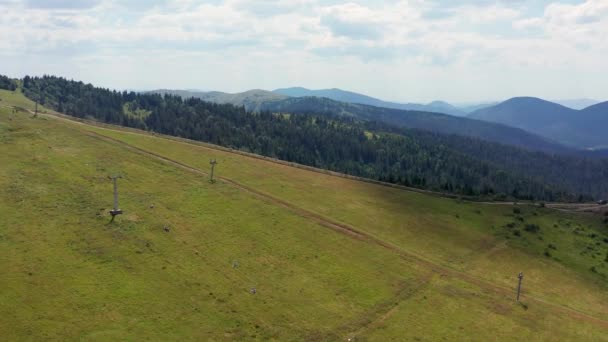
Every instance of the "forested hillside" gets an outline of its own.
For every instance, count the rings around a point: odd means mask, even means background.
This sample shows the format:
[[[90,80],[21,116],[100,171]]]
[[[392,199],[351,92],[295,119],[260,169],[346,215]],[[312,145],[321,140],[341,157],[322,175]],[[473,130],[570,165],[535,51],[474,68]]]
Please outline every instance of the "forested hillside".
[[[328,114],[337,114],[354,117],[363,120],[379,121],[393,125],[403,127],[420,129],[445,134],[454,134],[482,139],[488,141],[525,148],[531,150],[536,150],[554,153],[569,153],[568,149],[556,143],[518,128],[482,121],[443,114],[417,111],[410,111],[339,102],[325,98],[311,97],[301,97],[299,98],[290,98],[280,101],[267,102],[262,109],[270,111],[279,111],[293,113],[308,113],[321,115]]]
[[[264,104],[271,101],[279,101],[288,98],[286,96],[271,92],[257,89],[235,94],[215,91],[206,92],[194,91],[161,89],[148,92],[149,93],[157,93],[162,95],[166,94],[177,95],[185,99],[194,97],[209,102],[221,104],[231,104],[237,106],[243,106],[247,111],[259,112]]]
[[[241,107],[215,104],[192,98],[185,100],[178,96],[112,91],[56,77],[47,76],[40,78],[24,77],[24,94],[32,98],[38,98],[46,106],[73,116],[133,127],[207,142],[312,166],[388,182],[467,195],[484,195],[488,197],[554,200],[574,200],[608,195],[608,161],[542,154],[459,136],[438,134],[400,128],[382,123],[365,121],[327,113],[323,115],[299,114],[251,113]]]
[[[573,153],[578,152],[550,140],[510,126],[448,115],[441,113],[449,113],[454,114],[449,104],[437,101],[427,105],[409,104],[405,105],[393,104],[358,94],[335,89],[312,91],[302,88],[277,89],[274,93],[261,90],[253,90],[236,94],[230,94],[219,92],[202,92],[163,90],[157,90],[150,93],[179,95],[185,98],[195,97],[206,101],[223,104],[229,103],[238,106],[243,106],[249,111],[258,112],[263,111],[297,113],[301,114],[332,115],[336,114],[353,117],[362,120],[383,122],[401,127],[414,128],[441,133],[462,135],[524,148],[554,153]]]

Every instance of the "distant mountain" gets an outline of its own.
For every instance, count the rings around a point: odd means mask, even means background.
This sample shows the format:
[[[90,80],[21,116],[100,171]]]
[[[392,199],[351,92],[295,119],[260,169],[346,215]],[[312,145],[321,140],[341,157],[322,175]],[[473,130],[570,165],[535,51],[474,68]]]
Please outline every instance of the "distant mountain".
[[[412,110],[434,112],[460,116],[466,115],[466,113],[458,108],[442,101],[435,101],[428,104],[402,103],[398,103],[385,101],[365,95],[335,88],[330,89],[312,90],[300,87],[287,88],[277,89],[272,92],[291,97],[321,97],[331,99],[336,101],[380,107],[405,110]]]
[[[556,103],[572,109],[580,110],[599,103],[601,102],[593,99],[568,99],[566,100],[557,100],[551,101]]]
[[[532,97],[518,97],[506,101],[494,106],[478,110],[470,114],[469,118],[504,124],[523,129],[560,143],[578,148],[604,148],[608,146],[608,135],[605,128],[608,127],[608,102],[597,104],[582,110],[575,110],[555,103]]]
[[[407,110],[386,107],[386,102],[359,94],[335,89],[313,91],[304,88],[290,88],[273,92],[262,90],[254,90],[233,94],[215,91],[207,92],[163,89],[152,92],[157,93],[178,95],[185,98],[194,97],[210,102],[243,106],[250,111],[258,112],[263,110],[299,113],[313,113],[345,115],[365,120],[384,122],[402,127],[416,128],[433,132],[474,137],[489,141],[552,153],[568,153],[574,150],[559,144],[558,140],[578,148],[596,147],[601,148],[601,144],[588,145],[572,144],[569,140],[557,139],[552,135],[540,137],[536,131],[527,126],[521,127],[510,123],[516,119],[509,117],[503,118],[499,121],[490,120],[481,115],[484,109],[474,113],[481,114],[479,118],[472,116],[468,118],[442,114],[453,106],[445,102],[435,101],[428,105],[406,105],[415,108],[436,108],[435,113],[422,110]],[[512,104],[508,101],[485,109],[505,107],[504,114],[510,113],[509,108],[516,108],[516,113],[524,109],[521,108],[552,106],[551,113],[559,112],[565,115],[573,110],[562,106],[538,99],[524,98],[529,100],[516,101]],[[533,128],[542,128],[548,118],[534,122]],[[361,101],[376,104],[372,105],[355,103],[349,101]],[[321,95],[344,99],[342,101],[334,100]],[[300,96],[312,92],[317,96]],[[555,127],[557,131],[565,129],[562,127]],[[533,103],[541,101],[540,106]],[[472,120],[471,118],[483,120]]]
[[[462,104],[458,104],[456,105],[458,109],[468,114],[469,114],[477,110],[493,106],[499,103],[500,102],[485,102],[481,103],[476,103]]]
[[[256,89],[234,94],[215,91],[206,92],[182,90],[175,90],[162,89],[151,91],[151,93],[169,94],[181,96],[183,98],[199,98],[205,101],[223,104],[230,104],[238,106],[244,106],[249,111],[259,111],[262,104],[271,101],[279,101],[287,98],[287,96],[282,95],[268,91]]]
[[[607,131],[608,123],[608,101],[605,102],[599,103],[586,108],[578,112],[579,120],[573,124],[581,136],[586,137],[590,136],[594,138],[593,140],[594,144],[588,147],[598,150],[601,149],[608,150],[608,135]]]
[[[335,101],[327,98],[313,97],[292,97],[285,100],[265,102],[260,109],[277,112],[326,114],[336,114],[364,120],[382,122],[402,127],[418,129],[439,133],[465,136],[478,138],[489,141],[525,148],[529,150],[536,150],[553,153],[569,153],[574,151],[559,144],[520,129],[498,124],[437,113],[417,111],[410,111]]]

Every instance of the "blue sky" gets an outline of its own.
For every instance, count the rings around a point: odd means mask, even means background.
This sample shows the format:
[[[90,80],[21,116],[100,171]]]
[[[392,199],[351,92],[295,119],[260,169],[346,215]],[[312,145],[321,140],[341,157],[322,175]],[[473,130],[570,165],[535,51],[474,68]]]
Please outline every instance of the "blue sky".
[[[337,87],[360,92],[385,99],[406,102],[426,102],[438,99],[456,102],[498,100],[524,95],[553,99],[582,98],[608,99],[608,0],[562,1],[491,0],[451,1],[446,0],[372,1],[302,0],[117,1],[111,0],[0,0],[0,73],[12,76],[55,74],[116,89],[182,88],[236,92],[254,88],[271,89],[290,86],[317,88]]]

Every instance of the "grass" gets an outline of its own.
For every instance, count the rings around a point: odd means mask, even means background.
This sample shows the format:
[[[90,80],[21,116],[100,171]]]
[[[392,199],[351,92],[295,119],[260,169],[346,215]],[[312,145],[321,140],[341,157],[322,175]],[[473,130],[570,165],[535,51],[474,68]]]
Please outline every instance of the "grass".
[[[12,114],[8,107],[0,107],[0,256],[0,266],[6,273],[0,280],[0,334],[7,340],[41,339],[70,340],[342,340],[355,335],[359,340],[518,339],[514,332],[527,339],[559,340],[601,340],[607,337],[607,326],[592,319],[608,317],[606,274],[607,234],[600,218],[520,205],[516,214],[511,206],[473,204],[344,179],[177,141],[120,130],[109,130],[46,116],[34,119],[27,113]],[[218,159],[217,174],[331,220],[347,224],[395,248],[386,248],[365,238],[356,238],[324,227],[316,221],[225,182],[210,183],[201,175],[98,138],[89,132],[101,134],[206,171],[210,157]],[[120,172],[121,207],[126,213],[110,225],[111,185],[107,175]],[[511,295],[519,271],[525,272],[523,300],[527,310],[515,303]],[[0,91],[1,105],[10,104],[33,108],[20,94]],[[525,225],[538,225],[539,231],[528,232]],[[514,228],[522,232],[518,238],[512,234]]]
[[[528,222],[519,223],[523,237],[514,237],[505,226],[522,216],[513,213],[513,206],[476,204],[384,187],[292,168],[287,166],[194,145],[168,140],[160,140],[156,137],[92,128],[97,132],[202,169],[208,169],[208,159],[218,159],[217,173],[312,211],[354,226],[372,235],[435,263],[474,275],[505,287],[513,287],[513,279],[521,270],[530,275],[527,285],[530,291],[542,297],[579,310],[590,310],[596,315],[608,318],[607,294],[608,270],[598,257],[585,251],[591,240],[586,236],[564,231],[565,222],[573,222],[585,228],[587,234],[596,234],[595,254],[608,253],[608,244],[600,243],[608,234],[600,218],[589,215],[577,215],[529,206],[519,206]],[[561,247],[556,258],[545,258],[544,253],[548,242]],[[528,224],[538,224],[543,227],[542,232],[533,235],[523,229]],[[583,295],[572,296],[575,288],[586,288]],[[599,274],[590,271],[592,266],[601,267]]]
[[[121,149],[62,127],[56,122],[21,116],[12,122],[17,138],[2,147],[2,217],[0,265],[10,275],[0,280],[0,312],[4,318],[0,330],[8,339],[79,337],[100,339],[124,337],[135,339],[163,336],[167,338],[242,339],[256,335],[259,339],[332,335],[337,326],[346,325],[393,296],[402,284],[422,273],[390,251],[335,233],[223,183],[209,184],[204,178]],[[105,176],[119,170],[124,177],[120,182],[125,215],[108,225],[108,205],[111,201],[111,187]],[[252,287],[257,287],[257,295],[249,294]],[[240,265],[237,269],[231,267],[234,260]]]
[[[605,340],[605,331],[596,330],[591,323],[575,322],[565,316],[553,314],[544,307],[536,306],[532,309],[529,304],[504,301],[499,303],[479,288],[455,279],[435,277],[430,285],[398,305],[386,319],[375,322],[372,329],[365,331],[359,336],[359,340],[390,341],[435,341],[439,335],[445,340],[512,341],[526,341],[581,340],[596,341]],[[582,331],[586,331],[584,337],[580,336]],[[558,335],[555,329],[559,329]]]

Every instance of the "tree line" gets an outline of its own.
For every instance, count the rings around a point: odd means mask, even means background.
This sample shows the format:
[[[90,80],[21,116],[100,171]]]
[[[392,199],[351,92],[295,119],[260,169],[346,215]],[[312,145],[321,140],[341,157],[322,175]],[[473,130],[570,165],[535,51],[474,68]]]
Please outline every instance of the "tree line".
[[[608,194],[608,160],[551,155],[466,137],[442,134],[410,129],[328,113],[323,115],[266,112],[256,113],[248,112],[242,107],[210,103],[194,98],[184,99],[178,96],[114,91],[54,76],[32,77],[26,76],[23,80],[23,94],[55,110],[69,115],[212,143],[287,161],[387,182],[425,189],[498,199],[521,199],[555,201],[586,200]]]
[[[17,85],[16,81],[6,76],[2,75],[0,75],[0,89],[9,90],[9,91],[13,91],[17,89]]]

